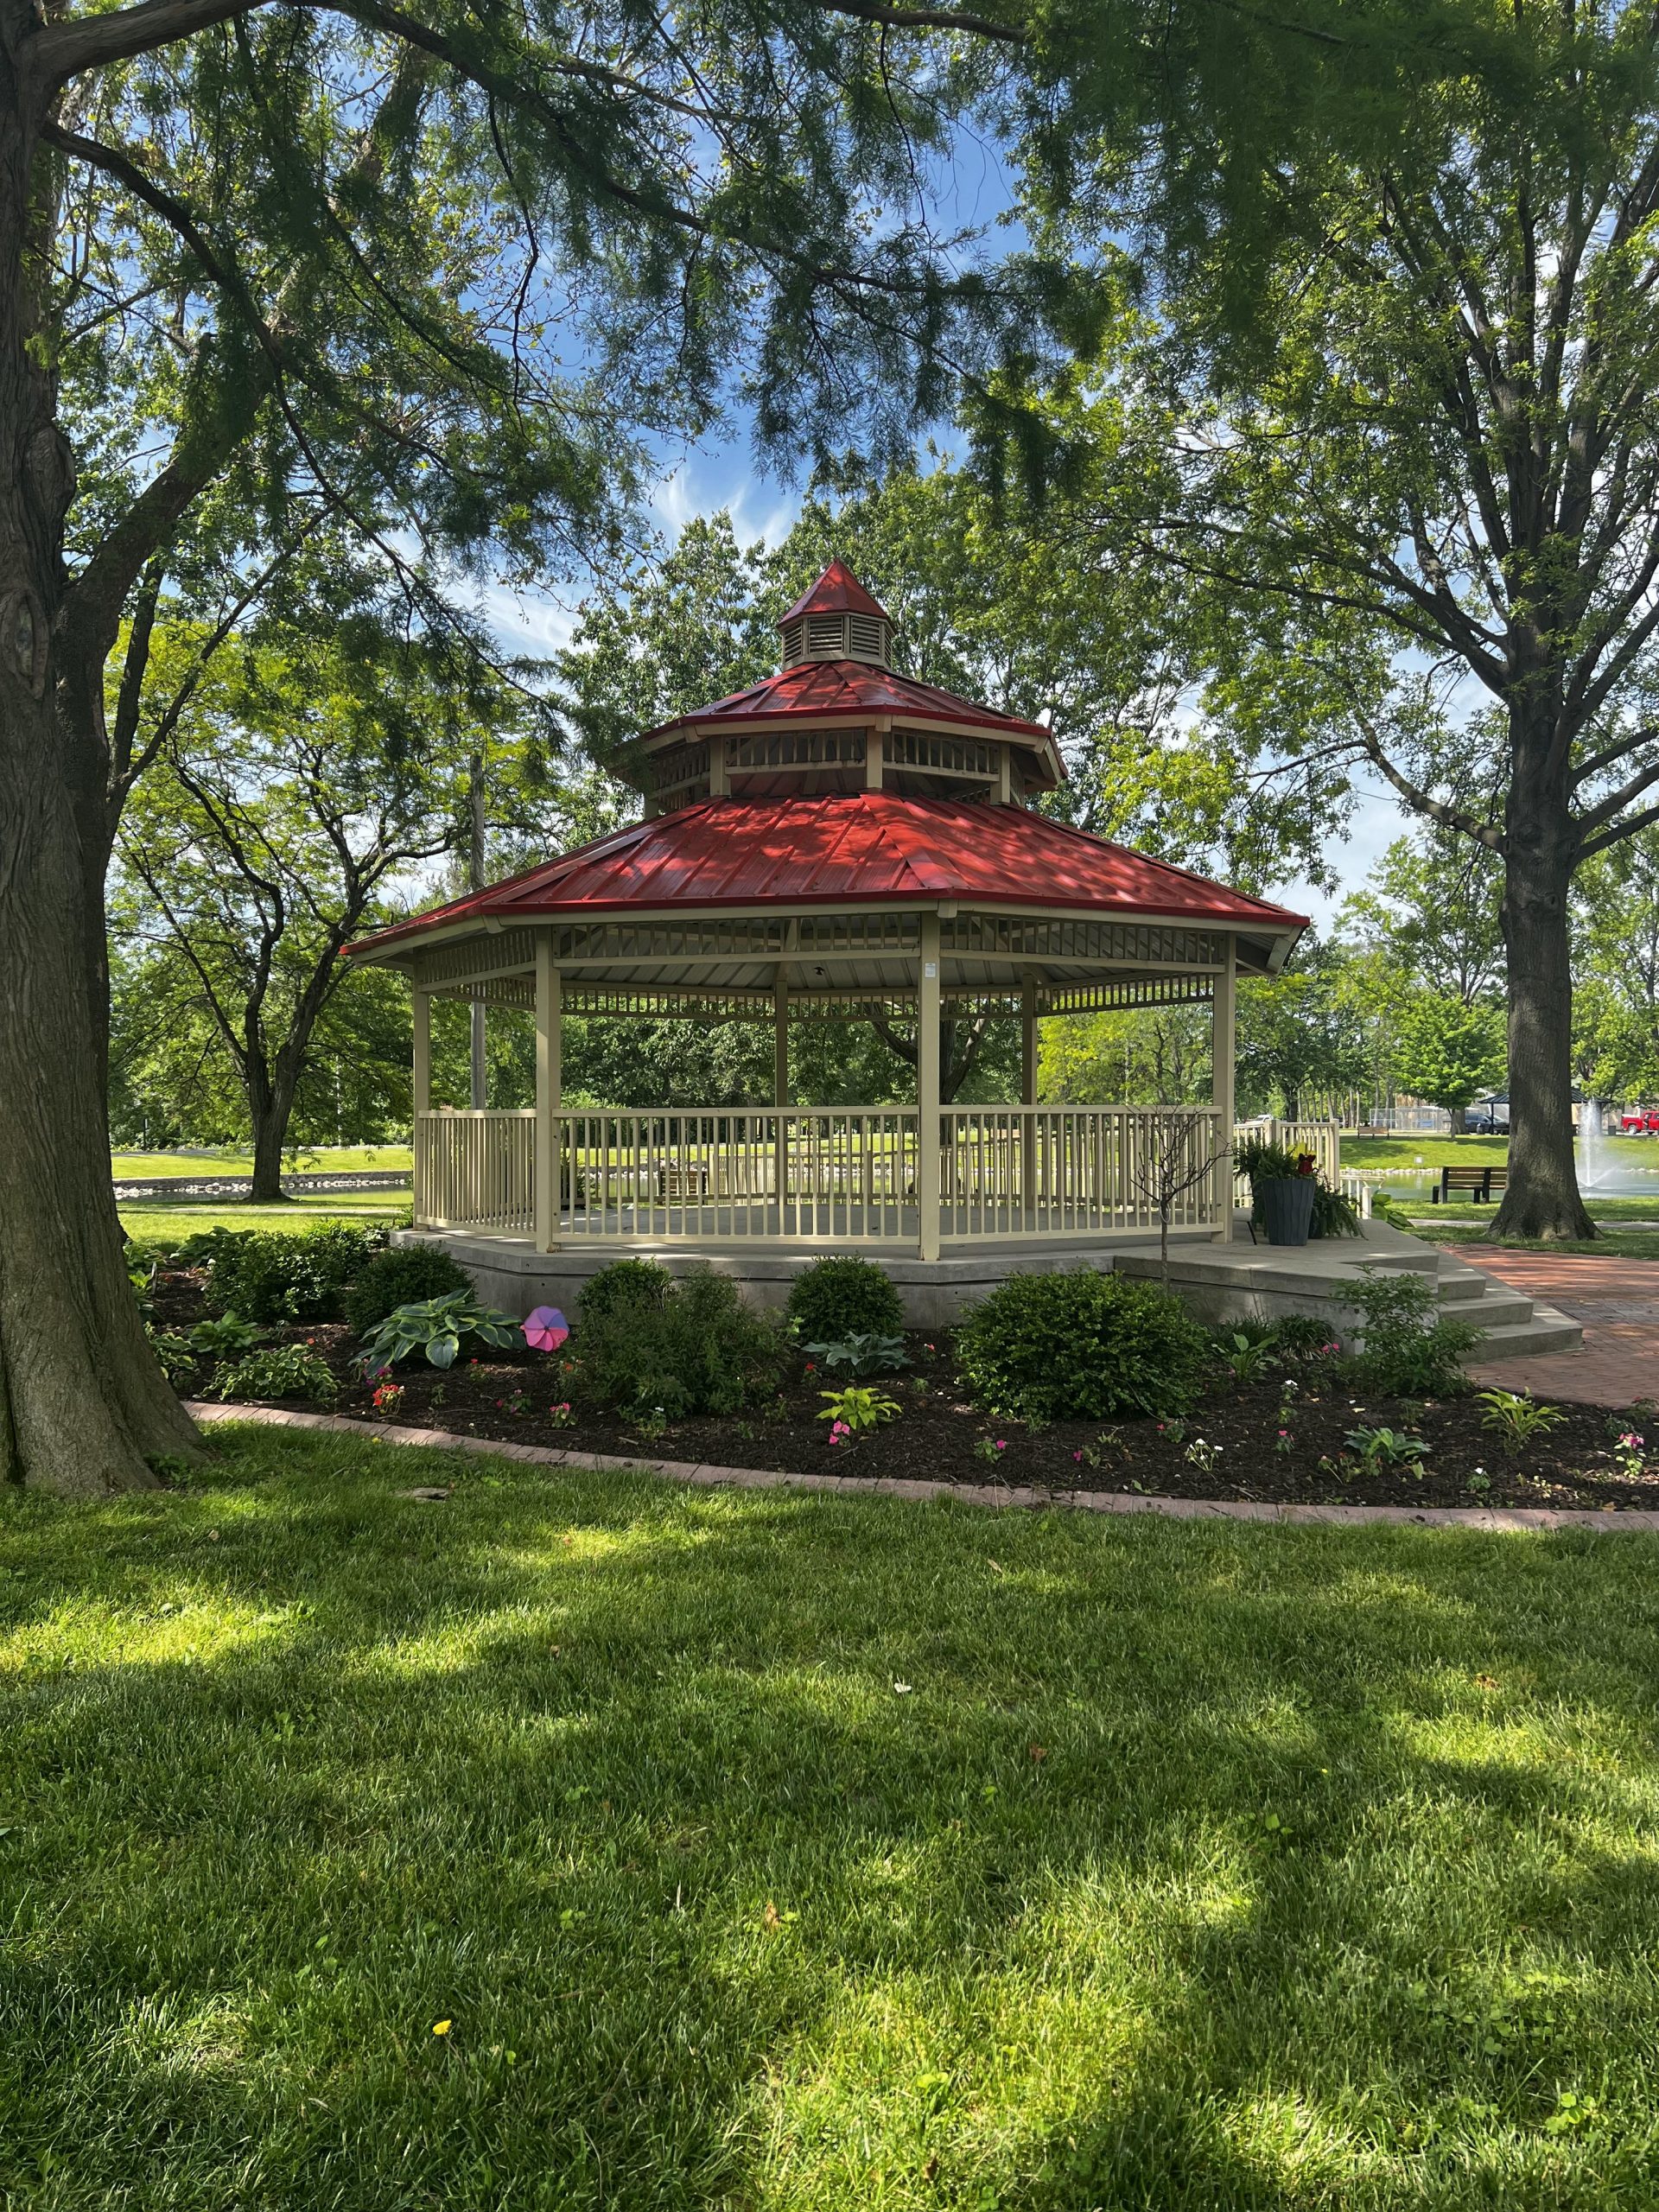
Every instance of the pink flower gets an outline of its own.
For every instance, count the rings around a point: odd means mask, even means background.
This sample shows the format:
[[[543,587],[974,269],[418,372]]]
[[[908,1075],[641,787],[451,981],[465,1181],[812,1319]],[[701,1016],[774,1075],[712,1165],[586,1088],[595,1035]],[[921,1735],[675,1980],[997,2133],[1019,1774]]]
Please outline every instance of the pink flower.
[[[568,1339],[569,1330],[563,1314],[556,1307],[537,1306],[521,1324],[527,1347],[550,1352],[556,1350]]]
[[[1074,1451],[1073,1459],[1075,1463],[1081,1463],[1083,1457],[1082,1449]]]
[[[996,1440],[995,1448],[999,1452],[1006,1451],[1008,1447],[1007,1440]]]

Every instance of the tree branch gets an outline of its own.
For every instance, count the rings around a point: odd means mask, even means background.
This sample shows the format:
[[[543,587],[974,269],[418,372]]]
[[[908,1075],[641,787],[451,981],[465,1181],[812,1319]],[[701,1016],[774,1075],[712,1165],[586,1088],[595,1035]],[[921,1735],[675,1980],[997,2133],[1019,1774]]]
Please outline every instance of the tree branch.
[[[815,4],[830,13],[899,29],[931,29],[962,31],[1001,42],[1018,45],[1028,44],[1028,34],[1013,27],[972,13],[948,9],[905,8],[884,4],[884,0],[815,0]]]
[[[1579,857],[1580,861],[1589,858],[1615,844],[1627,840],[1659,821],[1659,804],[1645,809],[1625,822],[1611,828],[1600,836],[1591,839],[1579,846]]]
[[[1576,819],[1575,826],[1580,833],[1595,830],[1613,821],[1621,810],[1659,781],[1659,760],[1650,763],[1624,785]],[[1599,849],[1580,842],[1580,852]],[[1618,835],[1630,835],[1630,830],[1624,827]]]
[[[73,76],[145,54],[189,37],[196,31],[252,11],[263,0],[145,0],[145,5],[59,21],[36,34],[28,50],[29,71],[45,89],[55,89]]]

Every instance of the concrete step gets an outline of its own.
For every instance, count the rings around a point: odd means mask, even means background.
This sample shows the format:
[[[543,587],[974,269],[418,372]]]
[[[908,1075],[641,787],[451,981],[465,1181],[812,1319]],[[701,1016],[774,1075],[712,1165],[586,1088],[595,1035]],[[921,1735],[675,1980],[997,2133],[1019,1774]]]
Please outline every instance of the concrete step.
[[[1443,1303],[1452,1304],[1482,1298],[1494,1285],[1494,1278],[1466,1265],[1442,1261],[1438,1277],[1439,1297]]]
[[[1535,1303],[1524,1294],[1498,1288],[1491,1296],[1461,1300],[1441,1309],[1446,1318],[1468,1322],[1484,1329],[1522,1325],[1534,1319]]]
[[[1582,1345],[1581,1325],[1554,1308],[1538,1306],[1534,1300],[1476,1267],[1442,1255],[1440,1262],[1439,1294],[1443,1312],[1479,1327],[1482,1335],[1467,1357],[1471,1363],[1577,1350]]]
[[[1536,1306],[1529,1320],[1519,1324],[1506,1324],[1483,1330],[1482,1338],[1467,1357],[1470,1363],[1477,1365],[1512,1357],[1534,1357],[1580,1350],[1582,1345],[1582,1327],[1576,1320],[1552,1307]]]

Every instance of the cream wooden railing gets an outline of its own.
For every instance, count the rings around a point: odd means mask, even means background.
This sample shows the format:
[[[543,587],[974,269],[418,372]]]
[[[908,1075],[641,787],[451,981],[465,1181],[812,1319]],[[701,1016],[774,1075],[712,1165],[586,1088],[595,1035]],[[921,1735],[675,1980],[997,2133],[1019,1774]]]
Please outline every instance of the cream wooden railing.
[[[738,1238],[816,1243],[828,1238],[859,1244],[899,1244],[915,1235],[905,1212],[915,1204],[917,1116],[914,1109],[891,1108],[602,1111],[559,1116],[561,1242],[622,1238],[697,1243]]]
[[[1072,1236],[1097,1230],[1157,1230],[1160,1217],[1157,1194],[1160,1158],[1173,1169],[1171,1179],[1186,1184],[1172,1196],[1171,1226],[1178,1229],[1219,1228],[1223,1200],[1230,1181],[1230,1155],[1217,1117],[1207,1109],[1096,1106],[1071,1108],[957,1108],[945,1110],[942,1185],[942,1243],[962,1243],[1030,1236]],[[1164,1151],[1165,1132],[1174,1133],[1173,1148]]]
[[[505,1235],[530,1235],[534,1230],[532,1154],[536,1116],[531,1111],[438,1111],[416,1115],[414,1161],[414,1219],[421,1225],[439,1228],[465,1228]]]
[[[642,1242],[713,1245],[733,1240],[916,1249],[921,1230],[918,1187],[918,1117],[915,1108],[561,1111],[552,1147],[560,1176],[552,1233],[560,1245]],[[1187,1230],[1219,1228],[1231,1175],[1219,1120],[1208,1109],[1071,1108],[947,1108],[940,1113],[939,1237],[942,1244],[1077,1236],[1098,1231],[1156,1232],[1160,1133],[1176,1129],[1182,1174],[1197,1169],[1197,1179],[1174,1196],[1171,1226]],[[420,1225],[511,1236],[534,1235],[534,1112],[423,1112],[416,1120],[415,1219]]]

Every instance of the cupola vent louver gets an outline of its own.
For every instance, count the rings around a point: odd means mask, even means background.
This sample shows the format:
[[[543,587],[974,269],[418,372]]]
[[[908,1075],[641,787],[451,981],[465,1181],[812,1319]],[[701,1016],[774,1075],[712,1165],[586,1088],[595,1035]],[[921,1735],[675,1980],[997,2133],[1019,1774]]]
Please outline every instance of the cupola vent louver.
[[[808,662],[847,659],[884,668],[889,667],[893,625],[885,610],[838,560],[830,563],[810,590],[789,609],[780,623],[784,668]]]

